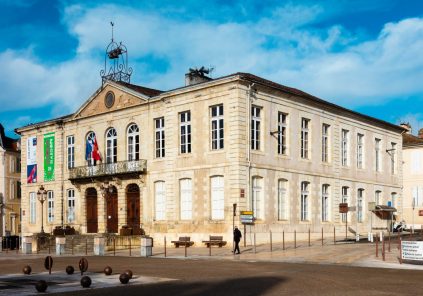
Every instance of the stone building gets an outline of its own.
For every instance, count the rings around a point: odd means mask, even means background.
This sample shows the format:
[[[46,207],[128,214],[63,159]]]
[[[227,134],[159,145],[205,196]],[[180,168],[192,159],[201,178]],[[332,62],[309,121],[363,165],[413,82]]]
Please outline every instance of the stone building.
[[[418,136],[411,135],[411,126],[407,124],[402,125],[407,129],[407,133],[403,133],[403,172],[404,170],[403,179],[403,202],[402,207],[403,215],[403,219],[406,223],[408,228],[420,229],[423,224],[423,217],[419,215],[419,211],[423,209],[423,129],[419,129]]]
[[[167,91],[159,91],[120,81],[105,80],[99,89],[73,114],[19,128],[22,144],[22,164],[28,168],[22,172],[22,184],[23,233],[28,234],[39,232],[41,221],[41,205],[37,200],[36,194],[42,184],[48,193],[44,214],[45,227],[48,232],[56,226],[70,225],[81,233],[117,233],[127,226],[136,233],[139,227],[157,238],[189,234],[196,242],[218,232],[229,239],[232,231],[233,204],[237,205],[236,212],[253,209],[256,220],[254,228],[255,232],[279,231],[320,232],[322,227],[329,232],[335,227],[342,229],[346,221],[361,233],[369,232],[372,223],[377,224],[379,219],[368,210],[368,201],[385,206],[392,198],[395,206],[400,208],[402,193],[402,137],[403,128],[338,106],[296,89],[287,87],[250,74],[238,73],[214,79],[194,72],[187,75],[187,86]],[[347,202],[349,206],[356,206],[356,211],[340,215],[338,208],[340,202]],[[234,223],[240,223],[238,214]]]
[[[21,165],[20,144],[18,140],[7,137],[4,132],[4,128],[0,123],[0,237],[8,235],[16,235],[20,233],[21,223],[20,219],[21,215],[21,180],[20,182]]]

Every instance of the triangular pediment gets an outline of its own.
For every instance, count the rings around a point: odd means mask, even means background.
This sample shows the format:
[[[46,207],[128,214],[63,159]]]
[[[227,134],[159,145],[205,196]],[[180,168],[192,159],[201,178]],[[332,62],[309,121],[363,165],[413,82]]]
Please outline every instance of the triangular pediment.
[[[108,81],[93,94],[78,110],[74,115],[73,118],[79,118],[102,114],[138,105],[139,105],[148,101],[149,97],[141,93],[135,91],[127,87],[111,81]],[[110,99],[112,95],[113,99]]]

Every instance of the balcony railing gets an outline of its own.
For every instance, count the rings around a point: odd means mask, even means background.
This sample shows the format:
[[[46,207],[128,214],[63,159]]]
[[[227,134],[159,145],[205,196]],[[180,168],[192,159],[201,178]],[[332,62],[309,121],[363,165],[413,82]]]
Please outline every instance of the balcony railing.
[[[114,163],[103,163],[93,166],[84,166],[71,168],[69,171],[69,179],[71,180],[101,177],[117,175],[132,174],[137,173],[139,174],[145,172],[147,167],[147,160],[135,160],[133,161],[122,161]]]

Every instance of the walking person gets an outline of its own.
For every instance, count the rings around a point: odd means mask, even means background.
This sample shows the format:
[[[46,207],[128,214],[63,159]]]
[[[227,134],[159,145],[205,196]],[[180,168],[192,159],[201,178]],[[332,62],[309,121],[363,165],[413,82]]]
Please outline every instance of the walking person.
[[[234,231],[234,241],[235,245],[233,253],[240,254],[239,243],[242,236],[241,231],[237,228],[239,227],[235,226]]]

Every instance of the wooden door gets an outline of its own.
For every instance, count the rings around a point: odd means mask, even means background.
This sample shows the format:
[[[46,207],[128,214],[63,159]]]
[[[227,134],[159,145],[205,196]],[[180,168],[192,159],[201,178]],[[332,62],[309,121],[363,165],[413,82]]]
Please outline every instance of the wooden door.
[[[110,233],[118,233],[118,198],[117,191],[115,187],[113,187],[112,193],[109,193],[107,197],[107,232]]]
[[[87,233],[97,233],[98,231],[98,223],[97,202],[97,191],[93,188],[88,188],[86,192],[86,211],[87,229]]]
[[[134,228],[136,229],[140,227],[140,192],[139,187],[135,184],[130,184],[127,188],[127,224],[130,228]]]

